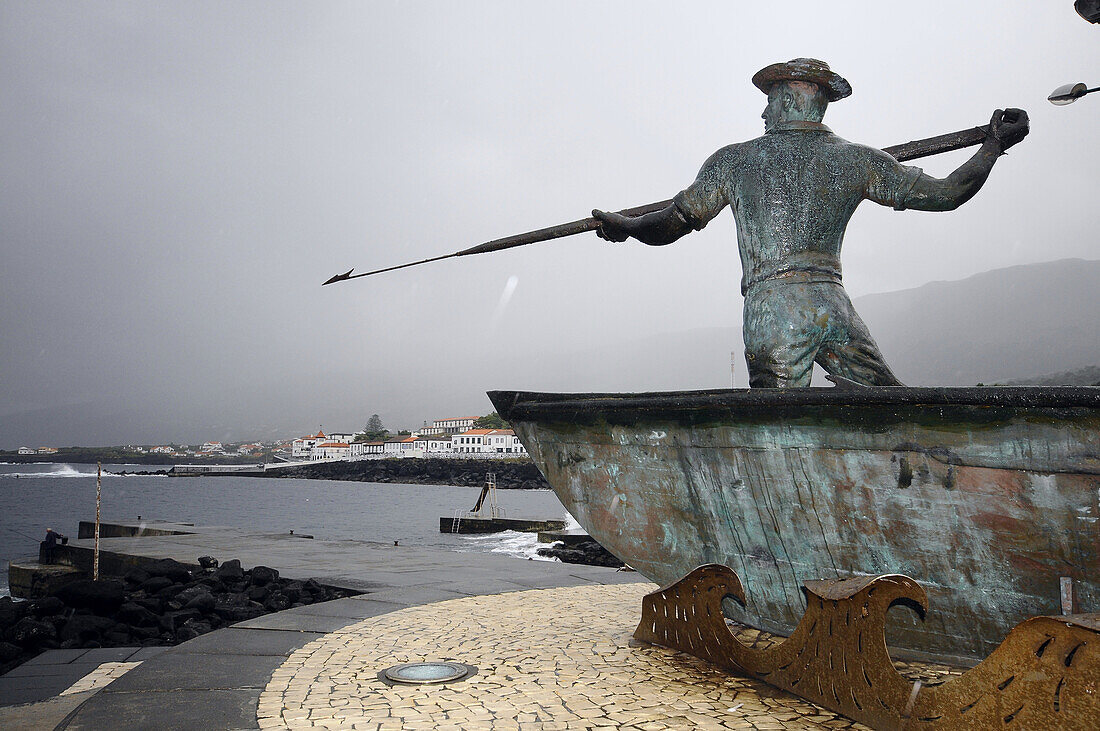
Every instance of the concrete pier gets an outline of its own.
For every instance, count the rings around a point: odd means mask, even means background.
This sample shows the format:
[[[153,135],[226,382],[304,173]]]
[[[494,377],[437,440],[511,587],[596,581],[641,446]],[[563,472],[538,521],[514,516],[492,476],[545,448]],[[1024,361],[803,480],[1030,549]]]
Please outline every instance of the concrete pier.
[[[565,520],[524,518],[498,518],[460,515],[453,517],[440,517],[440,533],[470,534],[486,534],[502,532],[507,530],[522,532],[538,532],[559,530],[565,527]]]

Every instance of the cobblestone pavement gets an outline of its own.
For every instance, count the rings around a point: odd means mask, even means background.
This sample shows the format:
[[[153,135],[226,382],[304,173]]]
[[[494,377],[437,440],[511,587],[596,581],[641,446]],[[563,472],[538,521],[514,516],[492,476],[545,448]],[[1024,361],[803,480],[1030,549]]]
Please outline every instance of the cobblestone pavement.
[[[693,657],[632,641],[643,595],[657,587],[649,583],[548,589],[458,599],[410,608],[356,623],[299,648],[275,672],[260,697],[258,712],[260,728],[449,729],[833,729],[866,728],[849,720],[752,679],[731,676]],[[431,660],[460,662],[478,667],[477,674],[461,682],[432,686],[389,686],[376,677],[381,670],[396,664]],[[770,641],[766,635],[749,632],[760,641]]]

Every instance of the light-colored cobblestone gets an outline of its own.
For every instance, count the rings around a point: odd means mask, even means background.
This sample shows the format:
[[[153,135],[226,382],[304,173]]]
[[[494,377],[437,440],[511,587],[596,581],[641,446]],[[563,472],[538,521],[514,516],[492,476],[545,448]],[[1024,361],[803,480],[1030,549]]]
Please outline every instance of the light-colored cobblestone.
[[[100,664],[97,668],[81,678],[68,688],[62,691],[59,695],[64,696],[99,689],[109,684],[133,668],[142,663],[138,662],[108,662]]]
[[[305,728],[313,720],[327,728],[428,729],[573,729],[628,728],[656,731],[689,728],[799,729],[864,728],[842,717],[752,679],[733,676],[689,655],[631,642],[643,595],[655,588],[651,583],[536,590],[499,595],[463,598],[416,607],[368,619],[318,639],[295,651],[274,674],[261,696],[258,713],[261,728]],[[388,686],[377,678],[378,672],[394,664],[421,661],[456,661],[478,666],[478,674],[462,682],[433,686]],[[764,646],[783,639],[747,628],[737,632],[742,641]],[[912,664],[911,675],[935,679],[944,673],[928,666]]]

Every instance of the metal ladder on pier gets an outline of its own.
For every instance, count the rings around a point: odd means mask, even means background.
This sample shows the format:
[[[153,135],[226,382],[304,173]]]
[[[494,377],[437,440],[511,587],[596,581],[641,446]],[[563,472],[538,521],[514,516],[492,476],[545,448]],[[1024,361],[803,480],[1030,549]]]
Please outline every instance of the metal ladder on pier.
[[[496,500],[496,486],[495,473],[489,472],[478,498],[473,509],[463,514],[461,510],[456,510],[453,517],[451,533],[459,533],[462,517],[484,517],[482,514],[487,498],[489,506],[489,516],[494,519],[503,517],[506,513],[503,509],[498,507]]]

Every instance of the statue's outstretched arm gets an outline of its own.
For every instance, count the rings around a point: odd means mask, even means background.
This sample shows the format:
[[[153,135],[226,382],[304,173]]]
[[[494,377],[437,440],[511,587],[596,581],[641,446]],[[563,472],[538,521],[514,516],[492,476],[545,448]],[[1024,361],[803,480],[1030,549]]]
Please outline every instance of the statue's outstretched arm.
[[[991,120],[989,135],[975,154],[965,163],[944,179],[938,179],[921,173],[904,202],[904,208],[931,211],[944,211],[956,209],[975,195],[985,182],[996,161],[1007,149],[1020,141],[1029,133],[1029,122],[1027,113],[1019,109],[996,110]]]
[[[634,217],[594,210],[593,215],[602,223],[596,234],[607,240],[620,242],[632,237],[654,247],[672,243],[693,230],[701,230],[729,204],[724,181],[736,164],[736,155],[739,145],[735,144],[720,149],[705,161],[693,183],[674,197],[671,204],[664,209]]]
[[[630,217],[593,209],[593,216],[601,221],[601,227],[596,231],[600,237],[610,241],[624,242],[628,237],[633,237],[646,244],[656,246],[670,244],[694,229],[674,202],[664,209],[635,217]]]

